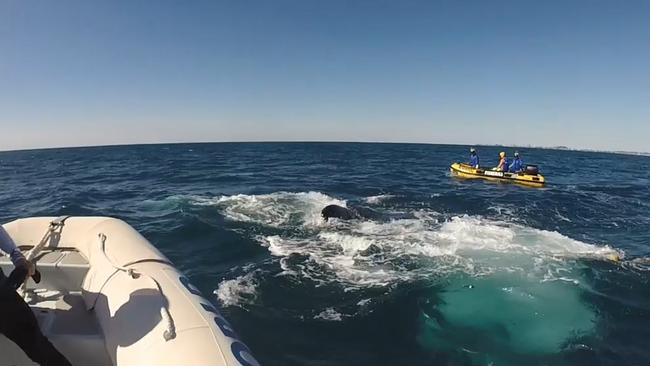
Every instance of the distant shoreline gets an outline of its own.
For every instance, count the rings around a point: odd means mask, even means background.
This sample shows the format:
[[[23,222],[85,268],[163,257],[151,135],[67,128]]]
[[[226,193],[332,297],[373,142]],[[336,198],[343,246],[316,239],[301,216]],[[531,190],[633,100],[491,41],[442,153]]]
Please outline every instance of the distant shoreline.
[[[110,148],[142,146],[187,145],[231,144],[361,144],[426,145],[453,146],[472,146],[513,148],[524,149],[534,149],[598,153],[605,153],[638,156],[645,156],[650,157],[650,152],[642,152],[618,150],[606,150],[573,148],[565,146],[550,146],[516,145],[487,144],[447,143],[411,142],[377,141],[329,141],[307,140],[305,141],[208,141],[186,142],[171,142],[107,144],[103,145],[58,146],[54,147],[26,148],[18,149],[0,150],[0,153],[21,152],[52,150],[77,149]]]
[[[578,148],[574,148],[563,146],[555,146],[551,147],[539,146],[525,145],[527,146],[517,145],[508,146],[504,145],[483,145],[481,146],[498,147],[506,147],[524,149],[541,149],[548,150],[567,151],[584,152],[601,153],[620,154],[624,155],[645,156],[650,156],[650,152],[641,152],[618,150],[602,150],[596,149]]]

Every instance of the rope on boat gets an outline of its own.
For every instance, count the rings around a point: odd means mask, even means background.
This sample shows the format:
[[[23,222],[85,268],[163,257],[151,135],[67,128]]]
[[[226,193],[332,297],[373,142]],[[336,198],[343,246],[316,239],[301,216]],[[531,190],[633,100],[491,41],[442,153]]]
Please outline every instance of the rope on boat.
[[[101,251],[106,259],[114,268],[127,274],[130,278],[135,279],[139,278],[140,276],[144,276],[148,278],[153,282],[163,299],[166,299],[162,288],[157,280],[153,277],[145,273],[138,272],[131,268],[114,264],[108,256],[105,250],[105,242],[107,238],[105,234],[99,232],[99,239],[101,243]],[[173,320],[164,300],[160,310],[161,319],[167,327],[163,334],[163,338],[167,341],[176,338],[176,328]]]
[[[51,221],[49,226],[46,232],[40,242],[31,249],[25,256],[26,260],[31,261],[35,267],[37,262],[36,257],[43,249],[47,244],[53,240],[53,238],[59,235],[66,221],[70,216],[61,216]],[[17,291],[27,300],[29,299],[29,292],[26,288],[26,282],[24,282]]]
[[[64,226],[65,220],[69,218],[69,216],[62,216],[52,221],[51,221],[47,231],[39,243],[30,250],[25,257],[29,261],[33,261],[35,257],[39,254],[48,242],[53,235],[57,229],[61,230]]]

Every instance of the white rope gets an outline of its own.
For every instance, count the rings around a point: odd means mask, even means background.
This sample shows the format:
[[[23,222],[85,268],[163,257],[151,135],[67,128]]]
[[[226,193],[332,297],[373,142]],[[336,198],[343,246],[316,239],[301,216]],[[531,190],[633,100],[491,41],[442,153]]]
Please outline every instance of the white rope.
[[[107,238],[105,234],[99,232],[99,239],[101,243],[101,250],[105,258],[114,268],[127,274],[131,279],[136,279],[143,275],[149,278],[154,284],[165,301],[166,298],[163,292],[162,288],[157,280],[148,274],[136,272],[133,268],[129,268],[121,266],[115,265],[106,254],[105,247],[105,242]],[[160,309],[161,318],[166,326],[166,329],[162,335],[166,342],[176,337],[176,331],[174,322],[164,301]]]
[[[36,266],[36,262],[35,258],[43,249],[51,238],[53,233],[58,229],[63,228],[65,220],[70,216],[61,216],[51,222],[46,232],[40,242],[35,246],[26,254],[25,258]],[[20,287],[17,291],[26,301],[30,301],[29,293],[26,288],[26,280]]]
[[[36,255],[40,253],[47,243],[56,229],[62,228],[64,226],[64,222],[69,216],[63,216],[51,221],[47,231],[39,243],[35,246],[27,253],[26,258],[27,260],[32,261],[36,256]]]

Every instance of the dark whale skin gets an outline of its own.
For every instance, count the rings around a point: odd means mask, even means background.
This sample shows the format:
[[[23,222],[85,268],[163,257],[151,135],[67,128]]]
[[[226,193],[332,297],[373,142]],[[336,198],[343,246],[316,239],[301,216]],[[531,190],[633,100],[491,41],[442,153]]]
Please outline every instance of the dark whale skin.
[[[337,205],[331,204],[333,205],[329,205],[322,209],[321,215],[325,220],[329,220],[329,218],[335,218],[343,220],[348,220],[355,219],[359,217],[355,212],[347,208]]]

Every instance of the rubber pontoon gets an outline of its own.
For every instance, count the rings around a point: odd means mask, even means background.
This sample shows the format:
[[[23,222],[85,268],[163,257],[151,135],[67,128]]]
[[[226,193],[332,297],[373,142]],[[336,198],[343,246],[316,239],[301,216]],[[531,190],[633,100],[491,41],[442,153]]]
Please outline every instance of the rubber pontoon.
[[[259,365],[228,322],[172,264],[169,260],[128,224],[116,219],[103,217],[66,217],[57,219],[42,217],[21,219],[9,223],[3,226],[22,251],[31,250],[26,257],[35,259],[43,280],[38,285],[29,279],[24,289],[27,301],[36,315],[43,332],[52,342],[74,365],[113,366],[171,365],[206,366],[250,366]],[[34,365],[14,343],[0,335],[0,351],[3,365]],[[7,256],[0,258],[0,265],[6,275],[14,268]]]
[[[517,183],[531,186],[540,187],[545,184],[545,177],[538,173],[530,174],[525,172],[515,173],[502,172],[473,167],[467,164],[461,163],[453,163],[450,168],[452,174],[464,178],[475,178],[492,180]]]

